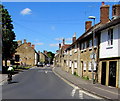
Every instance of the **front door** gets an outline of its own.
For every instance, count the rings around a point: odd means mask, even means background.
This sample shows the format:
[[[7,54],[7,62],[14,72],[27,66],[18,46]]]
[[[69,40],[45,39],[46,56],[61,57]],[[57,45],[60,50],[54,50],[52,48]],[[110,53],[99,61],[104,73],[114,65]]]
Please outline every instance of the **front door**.
[[[102,62],[102,67],[101,80],[101,84],[104,85],[106,84],[106,62]]]
[[[116,63],[118,62],[114,61],[110,61],[109,64],[109,86],[111,86],[115,87],[116,85]]]

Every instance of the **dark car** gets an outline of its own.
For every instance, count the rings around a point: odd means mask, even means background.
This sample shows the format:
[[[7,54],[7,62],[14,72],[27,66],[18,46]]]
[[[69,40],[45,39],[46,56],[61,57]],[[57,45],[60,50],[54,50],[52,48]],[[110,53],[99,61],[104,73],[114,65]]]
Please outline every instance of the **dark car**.
[[[37,67],[43,67],[43,63],[38,62]]]

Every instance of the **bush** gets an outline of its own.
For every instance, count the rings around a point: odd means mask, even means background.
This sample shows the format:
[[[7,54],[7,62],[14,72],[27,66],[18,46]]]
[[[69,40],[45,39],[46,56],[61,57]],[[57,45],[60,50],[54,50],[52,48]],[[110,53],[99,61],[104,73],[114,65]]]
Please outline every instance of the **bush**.
[[[88,80],[89,80],[89,77],[88,76],[84,76],[83,79]]]

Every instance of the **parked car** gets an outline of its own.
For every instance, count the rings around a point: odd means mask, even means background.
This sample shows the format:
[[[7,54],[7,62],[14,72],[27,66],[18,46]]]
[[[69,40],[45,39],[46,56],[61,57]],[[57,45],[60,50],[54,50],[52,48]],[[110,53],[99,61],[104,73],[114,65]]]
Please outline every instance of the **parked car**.
[[[50,64],[48,64],[45,66],[50,67]]]
[[[43,63],[39,62],[38,61],[37,67],[43,67],[44,66]]]

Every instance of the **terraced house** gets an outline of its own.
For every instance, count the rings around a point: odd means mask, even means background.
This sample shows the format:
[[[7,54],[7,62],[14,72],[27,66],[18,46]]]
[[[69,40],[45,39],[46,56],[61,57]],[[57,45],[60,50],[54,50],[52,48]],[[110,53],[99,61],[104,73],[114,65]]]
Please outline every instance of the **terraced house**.
[[[115,5],[112,6],[112,13],[113,17],[111,18],[109,18],[109,10],[110,6],[109,5],[105,5],[103,1],[102,4],[100,8],[100,22],[96,24],[93,24],[95,26],[92,26],[92,22],[93,21],[86,21],[85,24],[85,33],[82,34],[78,39],[74,38],[75,39],[69,47],[64,50],[64,53],[62,53],[61,52],[61,56],[64,54],[65,54],[65,56],[61,58],[59,56],[60,60],[65,60],[67,61],[63,63],[65,64],[60,67],[65,69],[62,70],[64,70],[75,75],[79,75],[81,77],[88,78],[86,79],[92,80],[92,79],[101,84],[109,86],[120,87],[120,56],[119,52],[120,42],[120,6],[119,4]]]

